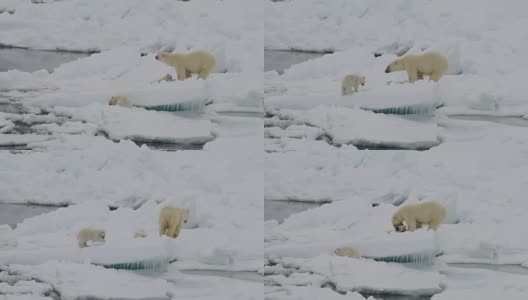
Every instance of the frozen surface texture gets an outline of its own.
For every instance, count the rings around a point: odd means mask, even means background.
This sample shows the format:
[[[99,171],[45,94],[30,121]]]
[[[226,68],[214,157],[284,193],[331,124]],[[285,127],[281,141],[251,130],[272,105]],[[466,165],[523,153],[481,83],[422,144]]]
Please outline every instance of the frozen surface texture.
[[[51,286],[59,291],[63,299],[258,299],[262,297],[262,284],[234,279],[180,274],[179,269],[261,272],[263,255],[262,122],[259,118],[224,117],[215,112],[223,110],[262,112],[263,13],[260,1],[174,1],[170,0],[140,1],[75,0],[71,1],[0,1],[0,18],[2,45],[34,49],[79,51],[96,53],[60,65],[52,70],[0,72],[0,115],[0,146],[10,151],[0,151],[0,202],[25,203],[68,206],[46,214],[26,219],[11,233],[9,241],[0,243],[0,266],[41,281],[42,287],[11,278],[8,288],[8,299],[27,297],[44,297],[49,294],[40,291]],[[206,50],[214,55],[217,65],[207,80],[197,80],[195,76],[184,81],[156,82],[167,73],[175,77],[175,69],[156,60],[155,55],[161,51],[188,53],[194,50]],[[174,260],[167,273],[149,276],[105,269],[85,263],[106,263],[158,259],[164,255]],[[190,217],[176,240],[160,237],[158,231],[159,209],[166,204],[189,209]],[[198,107],[197,111],[178,113],[148,111],[139,107],[109,106],[110,96],[125,96],[135,106],[178,104],[189,108]],[[106,232],[106,243],[79,250],[75,236],[84,227],[104,228]],[[133,234],[141,228],[148,236],[137,240]],[[156,150],[160,144],[171,150],[197,149],[171,152]]]
[[[266,292],[272,297],[316,298],[317,293],[334,293],[333,297],[353,297],[334,292],[365,285],[369,270],[387,265],[363,258],[370,256],[429,255],[442,252],[433,266],[424,267],[428,273],[419,277],[423,286],[443,288],[427,290],[432,299],[522,299],[525,288],[521,280],[524,276],[491,271],[455,269],[443,263],[515,264],[519,268],[528,265],[528,244],[519,236],[520,228],[526,227],[526,211],[528,145],[526,141],[528,102],[528,86],[522,82],[528,65],[528,43],[513,34],[521,24],[528,25],[525,16],[528,5],[515,1],[456,1],[432,2],[397,0],[392,2],[355,0],[347,1],[291,0],[265,3],[265,48],[331,52],[289,67],[281,74],[275,71],[265,72],[265,111],[270,115],[265,121],[265,198],[271,200],[294,200],[315,202],[323,205],[290,216],[281,223],[271,220],[265,223],[265,253],[268,278]],[[412,233],[394,233],[390,217],[401,205],[435,199],[447,207],[448,215],[436,233],[422,229]],[[440,52],[449,58],[449,70],[437,84],[426,79],[409,85],[406,72],[385,73],[386,66],[400,56],[432,50]],[[341,96],[341,81],[346,74],[358,74],[366,77],[366,85],[353,95]],[[392,270],[383,269],[374,281],[377,290],[401,293],[392,288],[408,283],[393,283]],[[364,109],[418,107],[419,115],[406,117],[371,113]],[[336,247],[355,247],[364,257],[359,260],[332,256]],[[456,114],[477,115],[472,121],[447,118]],[[508,121],[491,117],[514,117]],[[350,266],[340,274],[342,264]],[[401,148],[427,151],[396,150]]]

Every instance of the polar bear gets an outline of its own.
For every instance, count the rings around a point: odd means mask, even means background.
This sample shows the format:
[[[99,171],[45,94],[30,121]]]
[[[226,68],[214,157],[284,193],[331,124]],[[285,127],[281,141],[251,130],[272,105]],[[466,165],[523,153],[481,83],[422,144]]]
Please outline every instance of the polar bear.
[[[360,252],[356,249],[352,247],[341,247],[335,249],[335,254],[339,256],[345,256],[353,258],[359,258],[361,257]]]
[[[155,59],[160,61],[175,68],[177,73],[178,80],[184,80],[192,76],[193,73],[197,73],[199,78],[206,79],[215,66],[216,62],[214,56],[207,52],[199,50],[186,54],[175,53],[161,52],[155,56]]]
[[[78,244],[80,248],[88,247],[87,242],[92,241],[105,242],[105,231],[102,229],[86,228],[82,228],[77,235]]]
[[[414,82],[417,80],[422,80],[424,75],[430,76],[428,77],[437,83],[448,69],[448,59],[444,56],[436,52],[426,52],[426,53],[415,55],[414,53],[395,60],[387,66],[385,73],[389,73],[397,71],[407,71],[409,82]]]
[[[119,96],[112,96],[109,101],[109,105],[113,105],[125,107],[132,107],[132,104],[126,96],[122,96],[118,95]]]
[[[428,225],[428,229],[437,230],[446,216],[447,212],[446,208],[436,201],[425,201],[417,204],[409,204],[405,205],[395,212],[392,217],[392,223],[396,231],[400,232],[405,231],[405,226],[403,226],[403,222],[405,221],[408,230],[412,232],[424,225]]]
[[[348,74],[343,78],[342,83],[342,88],[341,86],[342,94],[343,96],[349,94],[353,93],[352,89],[354,89],[354,92],[358,92],[359,85],[360,85],[364,86],[366,82],[366,77],[355,74]]]
[[[169,237],[175,238],[178,236],[182,226],[182,224],[187,223],[188,216],[189,212],[187,209],[178,208],[170,206],[166,206],[161,209],[159,219],[159,235],[161,236],[164,234]]]

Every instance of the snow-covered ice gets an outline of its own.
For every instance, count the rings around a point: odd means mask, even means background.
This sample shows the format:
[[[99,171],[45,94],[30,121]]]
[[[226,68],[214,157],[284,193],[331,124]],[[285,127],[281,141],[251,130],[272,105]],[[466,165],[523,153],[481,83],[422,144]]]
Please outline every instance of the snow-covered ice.
[[[514,127],[487,122],[440,119],[439,124],[446,129],[446,142],[428,151],[361,151],[352,146],[336,148],[324,141],[300,140],[293,142],[283,139],[283,147],[276,147],[274,152],[266,154],[265,185],[265,198],[278,200],[291,199],[310,201],[334,202],[290,216],[281,225],[268,220],[265,232],[265,256],[272,260],[278,257],[295,257],[311,260],[323,254],[331,254],[336,247],[347,246],[357,247],[365,256],[373,255],[372,250],[382,251],[373,256],[392,256],[424,252],[444,254],[436,259],[441,262],[457,263],[508,264],[526,265],[528,258],[528,244],[517,234],[525,225],[524,187],[528,183],[524,174],[528,152],[525,127]],[[436,235],[421,231],[410,234],[416,238],[415,244],[409,244],[403,234],[387,234],[392,228],[391,215],[403,201],[410,203],[426,199],[436,199],[448,207],[448,217]],[[446,300],[451,295],[461,298],[470,295],[470,291],[449,291],[451,285],[447,284]],[[495,296],[501,290],[490,288]]]
[[[207,144],[203,151],[160,152],[137,146],[130,142],[113,143],[101,137],[66,139],[67,144],[50,142],[47,148],[53,150],[19,155],[4,153],[2,161],[8,171],[1,172],[3,197],[11,202],[25,202],[55,204],[79,203],[79,205],[60,209],[54,212],[27,220],[14,230],[19,240],[19,246],[15,251],[23,251],[25,237],[31,241],[30,246],[42,250],[46,247],[75,247],[75,234],[82,226],[102,226],[107,228],[109,239],[113,229],[118,230],[114,237],[121,237],[119,230],[131,226],[130,231],[142,226],[153,236],[157,235],[158,216],[160,207],[156,202],[188,207],[192,213],[187,227],[193,234],[182,233],[178,241],[190,238],[189,243],[196,245],[190,248],[185,247],[174,250],[178,257],[195,264],[222,265],[227,269],[258,270],[262,259],[262,237],[253,233],[262,231],[262,191],[262,172],[261,145],[258,141],[263,134],[261,130],[250,130],[252,137],[227,137]],[[262,121],[242,118],[236,126],[250,126],[256,129]],[[107,205],[133,208],[143,205],[139,210],[109,211]],[[18,178],[30,178],[31,185]],[[50,234],[59,240],[49,242]],[[236,218],[229,217],[235,212]],[[226,170],[238,170],[233,173]]]
[[[95,298],[100,299],[110,299],[118,297],[134,299],[170,299],[170,284],[162,280],[146,278],[126,271],[110,270],[88,264],[81,264],[63,263],[51,261],[46,263],[34,266],[15,265],[11,265],[4,270],[10,273],[20,274],[44,282],[48,283],[56,289],[64,299],[75,299],[79,297]],[[33,290],[37,287],[30,287]]]
[[[291,0],[265,3],[265,49],[315,51],[322,55],[291,66],[282,73],[270,70],[264,74],[265,111],[270,115],[265,121],[265,147],[264,193],[267,200],[298,200],[325,204],[292,215],[280,223],[270,220],[265,223],[266,293],[272,297],[295,298],[318,299],[318,293],[329,293],[339,299],[348,297],[334,292],[348,283],[353,287],[364,282],[371,270],[386,265],[364,258],[371,256],[425,255],[434,262],[432,266],[419,265],[401,266],[405,272],[427,272],[430,276],[420,276],[426,286],[441,282],[442,290],[430,290],[434,299],[522,299],[525,288],[521,282],[526,276],[491,271],[456,269],[444,263],[514,264],[527,267],[528,244],[520,235],[526,224],[527,169],[528,151],[526,119],[528,109],[526,77],[528,46],[518,26],[528,25],[526,15],[528,5],[517,1],[459,1],[427,2],[411,0],[381,1],[347,1]],[[419,202],[428,199],[438,200],[448,208],[448,215],[438,232],[392,233],[391,214],[402,204]],[[384,73],[386,66],[398,56],[430,50],[438,51],[449,57],[448,73],[437,83],[426,80],[412,84],[400,82],[407,79],[406,72]],[[345,75],[354,73],[366,76],[366,85],[353,95],[341,96],[341,80]],[[394,291],[391,287],[404,287],[403,282],[392,285],[395,279],[390,270],[380,270],[372,281],[378,290]],[[418,117],[374,114],[367,109],[418,107],[422,110]],[[354,246],[365,257],[359,260],[332,256],[335,247]],[[448,118],[455,115],[473,115],[471,121]],[[509,122],[492,119],[501,117],[517,118]],[[389,150],[426,148],[433,147],[426,151]]]
[[[10,105],[18,108],[0,113],[0,143],[5,149],[15,145],[30,149],[21,153],[0,151],[0,202],[69,205],[52,212],[26,219],[10,233],[8,245],[0,249],[0,269],[11,274],[7,286],[0,286],[10,299],[54,297],[53,291],[42,291],[52,286],[64,299],[261,299],[263,294],[262,282],[183,274],[179,270],[204,270],[262,272],[263,259],[262,119],[256,118],[226,117],[216,113],[224,110],[262,113],[263,25],[261,2],[233,0],[223,1],[84,1],[0,1],[0,9],[12,12],[0,14],[1,45],[35,49],[97,52],[65,63],[51,70],[0,72],[0,100],[8,109]],[[188,79],[184,81],[155,82],[167,73],[175,75],[175,69],[155,60],[158,51],[187,52],[199,49],[209,51],[216,57],[217,65],[207,80]],[[159,210],[164,204],[189,208],[191,216],[176,240],[160,237],[158,231]],[[172,262],[167,272],[148,275],[102,268],[92,264],[169,258]],[[105,228],[107,243],[84,249],[78,249],[76,234],[83,227]],[[198,111],[179,113],[149,111],[140,107],[177,103],[189,107],[196,107]],[[148,148],[155,143],[198,146],[202,150],[166,152]],[[137,107],[129,108],[109,106],[108,101],[114,95],[126,96]],[[149,235],[143,239],[133,239],[134,232],[142,227]],[[29,283],[34,278],[41,286]]]
[[[487,270],[456,268],[441,268],[440,272],[445,275],[446,284],[450,287],[443,292],[432,297],[432,300],[444,300],[449,299],[458,300],[471,298],[472,299],[478,299],[489,300],[502,298],[519,300],[524,299],[527,292],[526,275],[515,274],[511,274],[500,272],[494,272]]]
[[[349,144],[358,145],[380,145],[413,149],[428,148],[439,145],[442,140],[442,130],[435,124],[431,124],[416,122],[405,120],[398,116],[378,114],[360,109],[353,109],[323,106],[319,106],[315,108],[307,111],[282,110],[276,115],[282,120],[292,120],[306,124],[323,130],[335,145]]]
[[[263,30],[262,8],[258,1],[249,1],[233,0],[218,2],[203,0],[186,2],[163,0],[156,0],[151,2],[137,1],[57,1],[42,5],[34,5],[29,1],[12,1],[11,9],[15,10],[14,14],[2,14],[0,20],[1,27],[5,29],[0,36],[3,44],[14,46],[53,50],[58,49],[82,51],[105,50],[117,48],[126,45],[145,52],[164,50],[186,51],[195,48],[209,49],[218,59],[218,69],[233,71],[247,70],[261,71],[263,64],[262,54],[263,50],[262,40]]]
[[[68,117],[71,121],[86,122],[92,126],[96,125],[98,129],[104,131],[110,139],[115,140],[129,139],[137,141],[155,141],[179,143],[202,144],[210,141],[214,138],[212,134],[212,125],[210,121],[206,119],[202,120],[183,118],[175,118],[173,114],[161,112],[149,111],[145,111],[137,108],[125,109],[117,107],[92,104],[81,110],[74,108],[58,108],[54,110],[56,114]],[[57,128],[53,128],[47,127],[47,129],[56,129],[60,132],[68,124],[64,124]],[[141,120],[140,122],[131,120]]]
[[[309,300],[313,299],[315,300],[319,299],[336,300],[371,300],[376,299],[373,297],[365,298],[360,294],[356,292],[348,292],[344,295],[339,294],[334,292],[329,288],[322,288],[311,286],[291,286],[287,287],[265,287],[266,299],[271,300]]]
[[[33,266],[17,265],[1,266],[0,276],[4,282],[0,283],[0,290],[2,294],[7,294],[4,299],[53,299],[44,295],[60,296],[60,299],[149,299],[201,299],[205,300],[218,299],[259,299],[263,292],[261,283],[205,276],[190,276],[174,271],[165,274],[160,278],[155,278],[127,271],[114,270],[88,264],[78,264],[54,261],[49,262]]]
[[[293,199],[319,201],[333,200],[337,203],[310,211],[303,228],[315,222],[315,216],[318,225],[343,223],[343,227],[361,224],[372,214],[381,218],[374,223],[382,221],[381,228],[390,229],[390,213],[385,206],[371,207],[372,203],[398,204],[403,201],[414,202],[423,199],[437,199],[448,207],[448,222],[457,225],[445,225],[450,238],[465,242],[451,242],[452,246],[472,248],[470,241],[474,240],[477,246],[482,239],[501,240],[502,251],[526,249],[526,245],[516,239],[515,228],[523,223],[523,188],[526,182],[524,162],[528,159],[527,144],[525,138],[526,128],[501,125],[485,122],[444,120],[442,124],[450,130],[445,143],[428,151],[421,152],[409,151],[361,151],[351,146],[336,148],[322,141],[303,141],[289,146],[290,151],[281,151],[266,154],[265,193],[267,199]],[[281,225],[284,232],[292,231],[288,224],[301,217],[302,213]],[[487,230],[476,230],[484,225]],[[344,216],[339,219],[336,214]],[[288,243],[294,241],[289,237]]]
[[[435,294],[442,291],[444,287],[442,276],[435,272],[420,271],[409,269],[400,265],[361,259],[352,259],[345,257],[341,257],[326,255],[322,255],[311,259],[282,258],[279,263],[290,268],[294,268],[296,272],[321,275],[334,286],[336,290],[341,292],[354,291],[384,294],[419,296],[426,296]],[[280,284],[283,279],[288,283],[288,278],[277,276],[270,280],[278,280]]]
[[[394,108],[418,103],[434,105],[442,102],[445,106],[437,112],[445,114],[470,114],[524,117],[528,112],[528,104],[524,98],[528,91],[521,78],[525,78],[528,61],[522,53],[528,52],[528,45],[510,34],[518,26],[527,22],[520,11],[527,11],[528,6],[515,1],[507,8],[501,3],[486,1],[484,5],[477,1],[466,1],[463,6],[472,12],[470,19],[458,2],[428,3],[417,1],[396,1],[386,4],[364,1],[334,1],[330,4],[315,0],[305,1],[266,2],[265,35],[265,47],[269,49],[296,49],[306,51],[322,51],[331,50],[336,52],[291,66],[280,76],[272,70],[265,75],[266,111],[273,112],[283,109],[309,109],[319,105],[336,105],[340,107]],[[446,54],[449,59],[449,70],[439,83],[419,82],[412,84],[397,84],[406,78],[406,72],[384,73],[386,66],[404,52],[413,53],[418,53],[424,50],[436,50]],[[340,97],[340,86],[343,76],[350,73],[357,73],[367,77],[366,86],[361,86],[359,93]],[[508,22],[497,21],[508,15]],[[376,57],[373,53],[384,54]],[[367,130],[373,126],[365,125]]]

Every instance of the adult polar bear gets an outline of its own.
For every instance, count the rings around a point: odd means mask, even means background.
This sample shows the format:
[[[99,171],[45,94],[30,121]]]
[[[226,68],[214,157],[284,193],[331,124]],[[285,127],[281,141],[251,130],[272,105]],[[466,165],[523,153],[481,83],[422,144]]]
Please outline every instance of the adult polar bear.
[[[216,61],[213,55],[205,51],[197,50],[199,51],[194,51],[187,54],[175,53],[161,52],[156,55],[155,59],[175,68],[177,73],[178,80],[184,80],[192,76],[193,73],[197,73],[199,78],[206,80],[216,64]]]
[[[404,229],[403,222],[405,221],[408,230],[412,232],[422,227],[422,225],[428,225],[428,229],[437,230],[447,214],[446,208],[436,201],[425,201],[417,204],[408,204],[403,206],[394,213],[392,219],[392,223],[396,231],[406,231]]]
[[[187,209],[180,208],[169,206],[165,206],[160,210],[159,221],[159,236],[165,235],[172,238],[177,238],[184,223],[187,223],[189,212]]]
[[[430,76],[428,77],[437,83],[446,72],[448,68],[448,59],[444,56],[436,52],[427,52],[422,54],[410,54],[395,60],[387,66],[385,73],[389,73],[397,71],[407,71],[409,82],[414,82],[417,80],[422,80],[424,75]]]

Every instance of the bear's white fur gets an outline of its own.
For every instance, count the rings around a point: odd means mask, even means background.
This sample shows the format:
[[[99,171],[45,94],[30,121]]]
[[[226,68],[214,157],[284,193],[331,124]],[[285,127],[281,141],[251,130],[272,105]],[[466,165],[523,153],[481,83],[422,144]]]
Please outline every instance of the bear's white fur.
[[[124,96],[119,96],[119,95],[117,96],[112,96],[110,100],[109,101],[109,105],[113,105],[125,107],[132,107],[132,103],[129,101],[128,97]]]
[[[388,73],[398,71],[407,71],[409,82],[413,82],[423,79],[423,75],[429,76],[429,79],[438,82],[448,69],[448,59],[444,56],[436,52],[428,52],[421,54],[410,54],[395,60],[387,66],[385,73]]]
[[[143,238],[147,237],[147,234],[145,230],[141,228],[137,230],[136,231],[134,235],[134,238]]]
[[[159,219],[159,235],[161,236],[164,234],[169,237],[175,238],[179,235],[182,225],[187,222],[189,210],[170,206],[166,206],[161,209]]]
[[[339,256],[345,256],[353,258],[359,258],[361,257],[360,252],[356,249],[352,247],[340,247],[335,249],[335,254]]]
[[[87,242],[92,241],[105,242],[105,231],[102,229],[86,228],[82,228],[77,235],[78,244],[80,248],[88,247]]]
[[[347,74],[343,79],[341,88],[342,92],[342,96],[350,94],[354,92],[358,92],[359,85],[360,85],[364,86],[366,82],[366,78],[363,76],[358,75],[354,74]]]
[[[168,65],[173,66],[176,70],[178,80],[184,80],[190,77],[195,73],[199,75],[197,77],[205,80],[209,75],[215,66],[216,62],[214,56],[205,51],[196,51],[186,54],[161,52],[155,56],[156,59]]]
[[[392,223],[396,231],[405,231],[405,227],[403,225],[404,220],[408,230],[412,232],[424,225],[428,225],[428,229],[437,230],[447,214],[446,208],[436,201],[426,201],[415,204],[408,204],[403,206],[394,213],[392,219]]]

